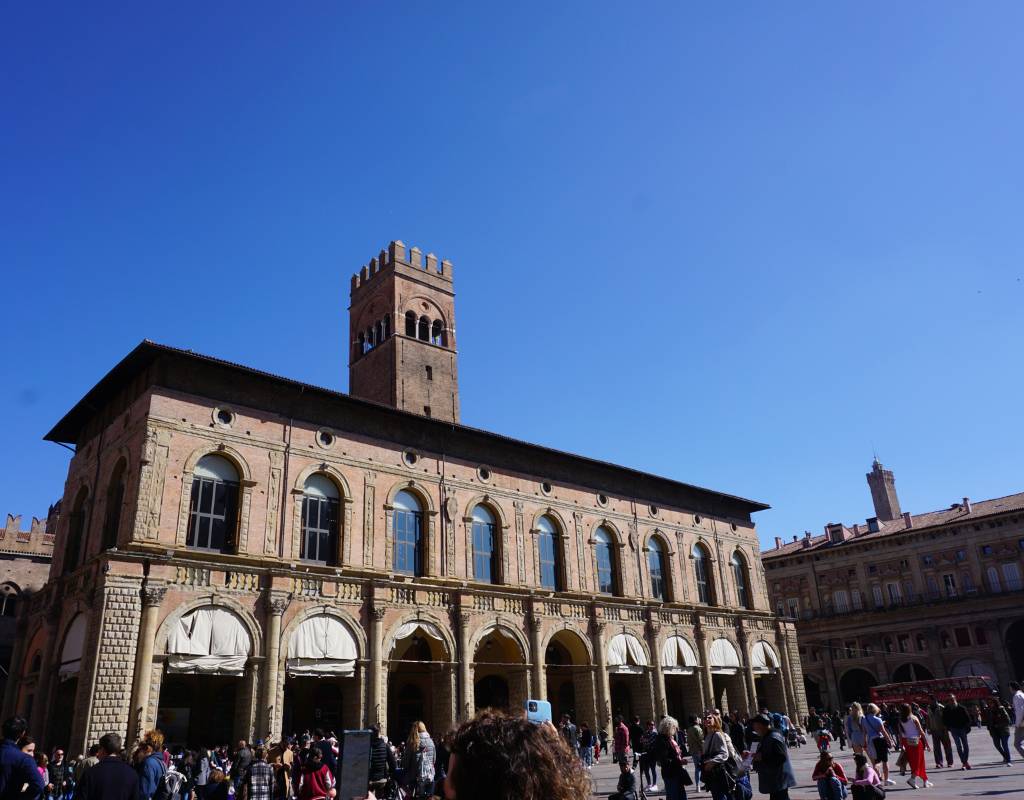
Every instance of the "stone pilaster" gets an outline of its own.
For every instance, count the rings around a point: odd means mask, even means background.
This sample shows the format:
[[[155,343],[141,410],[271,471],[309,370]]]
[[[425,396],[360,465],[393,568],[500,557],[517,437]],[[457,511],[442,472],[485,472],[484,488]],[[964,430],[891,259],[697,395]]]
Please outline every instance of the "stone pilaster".
[[[533,652],[532,659],[533,680],[532,685],[532,694],[533,698],[544,699],[547,695],[545,665],[545,655],[541,646],[541,633],[542,621],[534,605],[527,620],[530,637],[530,645]]]
[[[694,629],[695,641],[699,652],[701,685],[702,694],[705,710],[715,708],[713,680],[710,667],[710,657],[706,635],[698,619],[698,623]]]
[[[592,643],[596,664],[597,712],[595,716],[595,724],[611,732],[610,691],[604,640],[604,636],[608,623],[598,620],[596,616],[591,618],[591,631]]]
[[[383,667],[382,640],[382,623],[386,609],[382,606],[375,606],[370,610],[369,663],[368,668],[369,700],[368,717],[371,724],[383,729],[386,723],[386,712],[383,706],[383,694],[382,689],[386,674]]]
[[[654,615],[653,609],[649,614],[646,630],[651,657],[651,677],[653,692],[654,712],[654,718],[658,719],[668,713],[666,700],[665,681],[661,661],[661,652],[659,646],[659,635],[661,627]]]
[[[53,684],[56,679],[56,672],[55,653],[62,609],[59,604],[55,603],[46,608],[45,617],[48,631],[43,650],[37,691],[32,712],[29,729],[35,731],[43,731],[46,726],[46,714],[51,705],[51,693]]]
[[[152,671],[155,638],[160,608],[167,591],[165,586],[147,581],[141,592],[141,621],[139,626],[133,684],[129,714],[126,742],[132,742],[156,720],[148,720],[150,704],[150,675]]]
[[[467,612],[459,608],[454,611],[456,620],[459,652],[458,673],[458,721],[463,721],[470,718],[474,714],[473,691],[471,670],[473,654],[469,652],[469,627],[471,615]],[[461,602],[468,604],[472,598],[464,597]]]
[[[283,685],[281,685],[279,673],[282,618],[288,607],[291,598],[285,593],[271,592],[266,599],[266,660],[264,666],[262,713],[257,715],[257,727],[265,724],[267,733],[273,736],[278,734],[282,723],[283,701]]]

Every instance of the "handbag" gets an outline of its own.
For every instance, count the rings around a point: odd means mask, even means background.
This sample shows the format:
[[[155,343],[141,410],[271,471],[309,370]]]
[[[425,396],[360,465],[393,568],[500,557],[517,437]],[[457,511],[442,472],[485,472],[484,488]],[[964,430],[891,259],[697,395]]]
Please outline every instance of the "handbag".
[[[693,780],[685,766],[682,766],[682,772],[680,778],[681,784],[684,786],[689,786],[693,785]]]

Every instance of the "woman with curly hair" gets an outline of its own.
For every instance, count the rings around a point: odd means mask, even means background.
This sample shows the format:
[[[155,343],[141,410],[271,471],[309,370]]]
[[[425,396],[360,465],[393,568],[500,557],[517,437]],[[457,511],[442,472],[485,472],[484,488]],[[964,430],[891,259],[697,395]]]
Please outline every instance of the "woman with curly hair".
[[[455,734],[444,790],[445,800],[587,800],[590,796],[590,783],[577,755],[571,751],[552,726],[529,722],[524,716],[513,717],[488,709],[462,725]]]

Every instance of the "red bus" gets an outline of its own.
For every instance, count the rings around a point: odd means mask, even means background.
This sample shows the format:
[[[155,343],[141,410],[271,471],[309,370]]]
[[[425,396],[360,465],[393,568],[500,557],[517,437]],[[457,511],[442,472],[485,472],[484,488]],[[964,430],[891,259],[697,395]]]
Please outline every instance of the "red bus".
[[[872,687],[870,691],[872,702],[878,705],[886,704],[915,703],[924,706],[934,701],[945,703],[950,694],[955,695],[958,701],[980,701],[992,697],[997,697],[996,684],[992,679],[986,676],[973,676],[966,676],[888,684]]]

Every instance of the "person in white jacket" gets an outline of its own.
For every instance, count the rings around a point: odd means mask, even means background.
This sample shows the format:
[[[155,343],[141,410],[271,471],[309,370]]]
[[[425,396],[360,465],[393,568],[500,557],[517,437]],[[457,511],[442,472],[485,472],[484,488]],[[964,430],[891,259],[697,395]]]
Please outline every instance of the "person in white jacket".
[[[1014,734],[1014,746],[1018,753],[1024,758],[1024,694],[1019,683],[1012,681],[1009,684],[1010,689],[1014,691],[1012,702],[1014,714],[1015,729]]]

